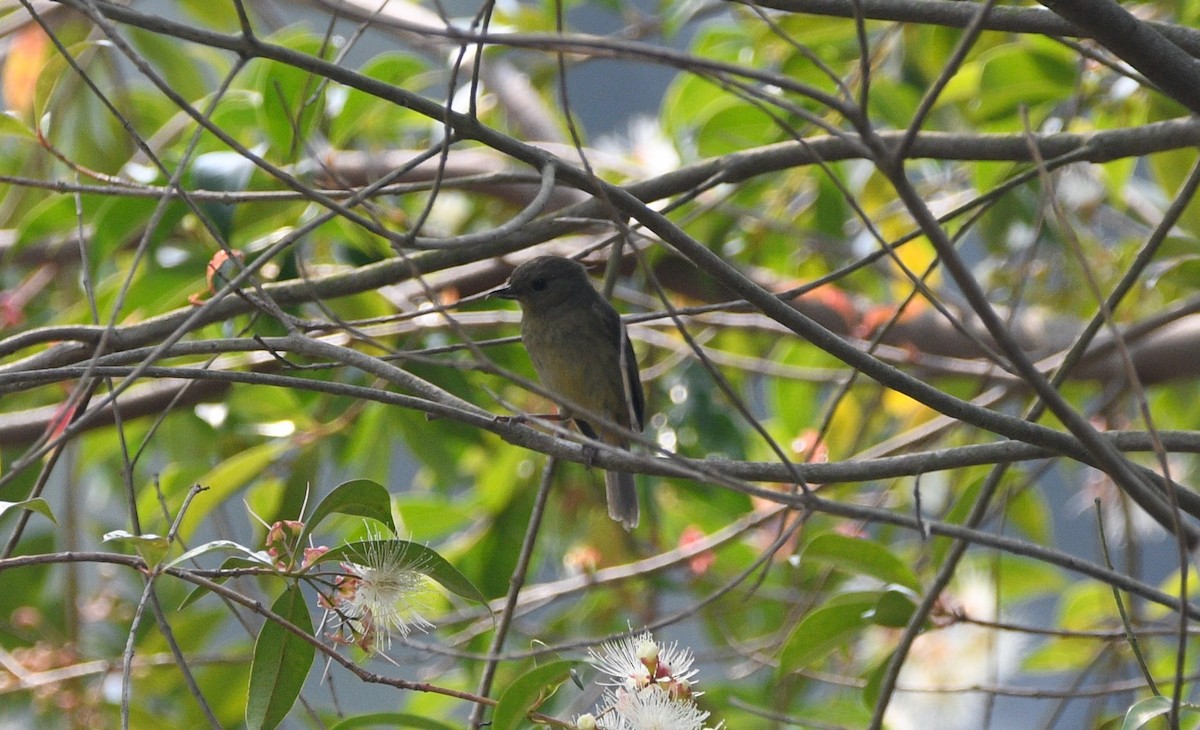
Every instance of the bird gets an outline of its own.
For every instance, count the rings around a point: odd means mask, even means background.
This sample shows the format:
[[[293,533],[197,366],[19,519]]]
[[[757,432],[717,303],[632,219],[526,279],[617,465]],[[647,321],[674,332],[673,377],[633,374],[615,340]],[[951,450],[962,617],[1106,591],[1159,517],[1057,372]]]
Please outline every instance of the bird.
[[[506,286],[493,292],[494,296],[518,301],[522,311],[521,337],[541,384],[564,401],[559,416],[570,420],[586,436],[618,448],[628,448],[628,439],[620,432],[591,423],[570,409],[572,405],[584,412],[595,413],[624,428],[641,432],[644,419],[644,396],[635,354],[618,313],[593,287],[583,264],[559,256],[541,256],[521,264],[513,271]],[[605,471],[608,515],[630,531],[639,523],[639,502],[632,473]]]

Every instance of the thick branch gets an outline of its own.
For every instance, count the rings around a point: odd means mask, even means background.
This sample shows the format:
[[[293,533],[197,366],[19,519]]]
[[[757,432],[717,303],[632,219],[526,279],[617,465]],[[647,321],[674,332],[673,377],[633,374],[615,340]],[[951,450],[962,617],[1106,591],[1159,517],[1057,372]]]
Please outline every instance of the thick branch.
[[[1111,0],[1040,0],[1043,4],[1062,17],[1073,23],[1153,82],[1165,93],[1194,112],[1200,112],[1200,68],[1194,58],[1151,26]]]
[[[847,18],[856,18],[856,9],[866,19],[961,28],[967,27],[978,14],[978,3],[954,0],[753,0],[753,5],[789,12]],[[1074,22],[1047,10],[999,5],[991,10],[983,25],[985,30],[1078,38],[1095,37],[1087,24]],[[1200,30],[1158,21],[1145,24],[1193,56],[1200,57]],[[735,0],[750,5],[752,0]],[[1073,3],[1082,6],[1090,3]]]

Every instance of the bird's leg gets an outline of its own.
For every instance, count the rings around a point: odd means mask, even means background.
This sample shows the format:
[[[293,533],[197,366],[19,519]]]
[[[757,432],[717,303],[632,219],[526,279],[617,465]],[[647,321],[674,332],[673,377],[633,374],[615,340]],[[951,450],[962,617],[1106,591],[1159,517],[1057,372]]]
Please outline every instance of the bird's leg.
[[[581,447],[581,455],[584,465],[590,469],[594,464],[596,456],[599,452],[599,448],[589,443],[584,443]],[[583,435],[591,439],[599,439],[599,435],[589,423],[579,420],[574,420],[574,424]]]
[[[504,424],[522,424],[537,420],[564,421],[572,420],[571,416],[559,412],[548,414],[522,414],[493,416],[493,420],[497,423]],[[590,469],[594,464],[595,459],[599,451],[597,447],[586,443],[581,445],[581,455],[584,465]],[[590,432],[590,428],[583,431],[585,435],[591,438],[596,438],[595,434]]]
[[[598,448],[590,444],[582,444],[581,453],[584,465],[589,469],[593,467],[595,459],[599,451]]]

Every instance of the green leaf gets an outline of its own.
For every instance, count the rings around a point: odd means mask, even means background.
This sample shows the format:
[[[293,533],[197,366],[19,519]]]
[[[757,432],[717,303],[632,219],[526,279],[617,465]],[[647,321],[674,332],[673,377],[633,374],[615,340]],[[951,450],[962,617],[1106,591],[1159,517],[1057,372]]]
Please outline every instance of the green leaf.
[[[1045,500],[1042,490],[1034,489],[1023,489],[1010,497],[1006,506],[1006,513],[1013,524],[1020,529],[1036,544],[1052,544],[1053,518],[1054,513]]]
[[[258,477],[291,446],[287,441],[279,440],[264,443],[244,450],[226,459],[196,481],[208,489],[191,502],[188,511],[180,521],[179,536],[184,541],[190,540],[212,511],[226,499]],[[146,510],[157,510],[157,496],[149,490],[139,501],[139,509],[144,506]]]
[[[1172,154],[1156,154],[1147,157],[1148,167],[1161,188],[1168,190],[1175,190],[1185,181],[1196,158],[1194,153],[1181,149]],[[1200,230],[1200,206],[1194,199],[1188,205],[1180,220],[1180,227],[1193,236]]]
[[[1171,699],[1161,696],[1153,696],[1137,702],[1128,709],[1123,722],[1121,726],[1122,730],[1135,730],[1142,727],[1153,718],[1167,714],[1170,710],[1172,705]]]
[[[1010,555],[1005,555],[1000,558],[998,576],[1002,584],[1004,597],[1019,600],[1028,600],[1046,596],[1059,594],[1067,585],[1067,580],[1061,569],[1033,559]]]
[[[430,497],[406,495],[397,495],[395,507],[403,529],[407,531],[410,539],[426,541],[434,541],[445,538],[467,527],[471,522],[479,519],[478,508],[463,502],[435,496]]]
[[[196,46],[180,43],[169,35],[131,27],[127,31],[136,44],[137,52],[146,58],[159,74],[163,75],[168,87],[185,99],[191,100],[204,98],[209,91],[203,75],[196,72],[204,60]]]
[[[697,131],[697,142],[698,152],[705,157],[713,157],[738,152],[754,145],[774,141],[779,135],[778,129],[774,121],[763,112],[752,106],[731,102],[729,106],[713,113]]]
[[[921,90],[908,83],[899,83],[890,79],[879,79],[871,85],[870,108],[871,117],[883,120],[889,127],[904,128],[912,119],[916,108],[921,99]]]
[[[28,245],[51,239],[70,230],[76,223],[76,212],[74,200],[70,196],[62,195],[46,197],[29,209],[14,227],[18,235],[13,251],[19,251]]]
[[[432,549],[414,542],[394,540],[352,542],[332,549],[316,559],[313,564],[328,562],[350,562],[363,565],[370,553],[382,551],[392,552],[402,556],[399,567],[422,573],[457,595],[481,603],[486,602],[486,598],[468,579],[443,557]]]
[[[869,616],[873,623],[883,626],[898,628],[906,626],[916,608],[912,595],[904,591],[892,589],[883,592],[877,604]]]
[[[780,655],[779,675],[784,675],[792,673],[811,665],[849,642],[850,636],[866,627],[870,622],[866,616],[874,608],[873,603],[845,603],[847,604],[822,607],[806,615],[788,636]]]
[[[1020,108],[1059,101],[1068,96],[1077,80],[1078,65],[1069,52],[1062,52],[1042,43],[1023,40],[986,52],[981,60],[983,66],[977,93],[978,104],[973,110],[978,120],[1002,124],[1019,129]]]
[[[169,549],[169,542],[166,537],[154,534],[136,535],[124,530],[117,530],[106,533],[103,537],[102,542],[125,546],[132,547],[143,560],[152,568],[158,565]]]
[[[895,652],[889,653],[865,675],[866,682],[861,696],[863,705],[868,708],[873,708],[877,702],[884,677]]]
[[[737,103],[737,100],[724,93],[706,80],[692,75],[682,74],[677,76],[664,96],[664,100],[660,112],[665,130],[675,138],[706,123],[710,117],[719,111]]]
[[[354,88],[344,89],[344,100],[334,113],[328,124],[328,136],[335,149],[339,149],[377,144],[384,139],[395,139],[397,135],[411,136],[415,131],[424,132],[428,126],[428,119],[416,112]],[[416,91],[421,83],[419,75],[427,69],[427,64],[419,57],[407,52],[396,51],[381,53],[363,64],[358,70],[361,75],[399,87]]]
[[[1136,702],[1128,709],[1121,725],[1121,730],[1136,730],[1143,727],[1154,718],[1167,715],[1170,711],[1172,703],[1171,698],[1157,695]],[[1200,710],[1200,706],[1190,703],[1180,703],[1180,715],[1187,713],[1195,715]]]
[[[371,728],[375,727],[394,728],[405,728],[415,730],[453,730],[453,726],[432,719],[405,713],[381,712],[352,717],[346,719],[330,727],[330,730],[355,730],[359,728]]]
[[[877,578],[887,584],[896,584],[920,593],[920,582],[908,566],[885,546],[872,540],[849,537],[834,533],[825,533],[814,538],[804,550],[803,560],[813,560],[832,565],[849,573]]]
[[[268,621],[264,624],[255,644],[252,661],[246,710],[246,723],[253,730],[269,730],[277,726],[293,707],[315,658],[315,647],[273,621]],[[273,611],[310,635],[313,630],[311,618],[302,593],[298,586],[292,585],[271,605]]]
[[[306,141],[312,140],[313,130],[324,110],[324,85],[316,74],[283,63],[263,62],[255,84],[262,98],[258,121],[260,129],[272,146],[271,159],[293,162],[304,152]],[[323,45],[320,38],[311,34],[286,30],[272,38],[274,43],[314,56],[322,56]]]
[[[387,489],[378,483],[367,479],[357,479],[345,482],[334,488],[317,506],[307,519],[300,538],[300,544],[306,544],[306,539],[316,526],[329,515],[336,513],[363,517],[376,520],[386,525],[394,535],[396,530],[391,511],[391,497]]]
[[[51,509],[46,501],[41,498],[33,498],[16,502],[0,501],[0,517],[9,510],[26,510],[36,512],[43,515],[53,523],[58,524]]]
[[[1113,627],[1119,625],[1120,618],[1112,596],[1111,588],[1101,583],[1078,581],[1066,587],[1059,593],[1059,614],[1056,625],[1064,630],[1075,630],[1080,631],[1093,630],[1099,627]]]
[[[1041,673],[1070,672],[1094,660],[1095,654],[1094,647],[1083,641],[1063,639],[1049,641],[1026,652],[1022,658],[1021,665],[1023,670],[1030,672]]]
[[[244,554],[254,561],[261,555],[266,553],[259,553],[230,540],[215,540],[193,548],[167,563],[167,567],[171,567],[210,552],[234,552]],[[269,560],[264,565],[270,568],[271,564]]]
[[[14,112],[10,111],[0,113],[0,136],[15,136],[33,140],[35,136],[34,130]]]
[[[556,691],[559,686],[569,678],[575,662],[569,661],[556,661],[530,670],[513,681],[501,694],[494,712],[492,726],[493,730],[514,730],[528,726],[527,715],[538,707]]]
[[[266,567],[275,568],[270,558],[263,550],[253,554],[249,559],[237,557],[231,557],[222,563],[220,570],[224,571],[239,568],[257,568]],[[210,591],[206,586],[198,585],[182,600],[179,606],[180,610],[194,603]],[[215,582],[223,583],[231,577],[218,575],[211,579]]]
[[[200,189],[233,192],[243,191],[249,182],[255,165],[241,154],[228,151],[216,151],[203,154],[196,157],[189,171],[192,184]],[[237,208],[233,204],[204,201],[199,206],[210,218],[213,224],[223,237],[227,240],[231,237],[233,230],[233,219]]]
[[[94,214],[95,233],[92,238],[91,263],[96,271],[102,271],[116,260],[116,255],[124,247],[144,236],[148,224],[159,206],[159,201],[147,198],[112,197],[104,200]],[[148,240],[151,246],[157,246],[173,232],[188,210],[183,203],[176,201],[167,205]]]

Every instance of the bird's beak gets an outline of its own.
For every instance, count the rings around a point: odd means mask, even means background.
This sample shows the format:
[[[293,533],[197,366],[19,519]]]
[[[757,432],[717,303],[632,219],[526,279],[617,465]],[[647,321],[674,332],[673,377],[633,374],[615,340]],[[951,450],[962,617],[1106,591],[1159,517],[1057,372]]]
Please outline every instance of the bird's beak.
[[[511,286],[505,286],[495,290],[489,294],[489,298],[501,298],[514,300],[518,298],[517,294],[513,290]]]

